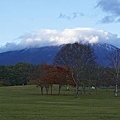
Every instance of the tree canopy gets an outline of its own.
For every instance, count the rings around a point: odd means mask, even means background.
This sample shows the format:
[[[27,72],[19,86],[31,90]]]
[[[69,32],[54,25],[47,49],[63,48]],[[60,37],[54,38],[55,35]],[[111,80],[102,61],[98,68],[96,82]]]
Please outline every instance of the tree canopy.
[[[94,53],[88,43],[88,45],[85,44],[75,43],[73,44],[67,44],[62,48],[61,49],[57,54],[53,62],[54,65],[66,66],[70,66],[71,67],[71,71],[74,72],[74,80],[76,84],[76,98],[78,95],[78,91],[80,83],[83,80],[81,79],[85,79],[86,75],[86,73],[89,73],[89,75],[92,69],[89,68],[95,66],[95,57]]]

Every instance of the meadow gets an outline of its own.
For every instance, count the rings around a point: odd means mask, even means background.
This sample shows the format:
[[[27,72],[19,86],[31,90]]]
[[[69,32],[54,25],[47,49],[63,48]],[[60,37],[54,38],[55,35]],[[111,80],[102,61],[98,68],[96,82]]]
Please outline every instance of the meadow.
[[[57,90],[58,90],[57,86],[53,86],[54,90],[53,91],[53,95],[41,95],[40,92],[40,88],[35,86],[36,85],[29,85],[25,86],[16,86],[4,87],[0,87],[0,120],[120,120],[120,96],[118,93],[118,97],[114,97],[114,90],[109,88],[107,92],[105,89],[98,89],[97,95],[95,90],[91,90],[91,94],[85,93],[87,94],[79,94],[79,98],[75,98],[74,91],[75,93],[74,88],[70,88],[68,92],[64,86],[61,91],[61,95],[57,95]]]

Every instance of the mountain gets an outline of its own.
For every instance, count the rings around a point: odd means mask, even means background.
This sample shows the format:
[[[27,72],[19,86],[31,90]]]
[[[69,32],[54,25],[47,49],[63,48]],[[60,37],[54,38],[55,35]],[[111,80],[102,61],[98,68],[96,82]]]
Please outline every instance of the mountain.
[[[33,64],[37,64],[44,63],[51,64],[57,52],[59,52],[61,48],[64,45],[59,45],[61,46],[49,46],[37,48],[32,48],[20,50],[15,51],[3,52],[5,53],[0,53],[0,65],[13,65],[19,62],[25,62]],[[106,56],[109,56],[110,52],[116,49],[116,47],[109,44],[91,44],[91,48],[93,49],[97,59],[96,60],[99,65],[107,66],[109,65],[109,61],[106,58]]]
[[[92,48],[96,57],[96,63],[97,61],[98,65],[105,66],[109,66],[110,62],[108,59],[109,56],[110,58],[110,53],[117,49],[118,49],[118,48],[110,44],[105,44],[107,43],[101,44],[97,43],[99,44],[91,44],[91,48]]]
[[[25,62],[34,64],[47,63],[49,64],[52,63],[52,62],[54,58],[54,57],[59,50],[61,49],[62,45],[60,46],[50,46],[38,48],[32,48],[20,50],[15,51],[11,51],[2,53],[0,53],[0,65],[13,65],[19,62]]]

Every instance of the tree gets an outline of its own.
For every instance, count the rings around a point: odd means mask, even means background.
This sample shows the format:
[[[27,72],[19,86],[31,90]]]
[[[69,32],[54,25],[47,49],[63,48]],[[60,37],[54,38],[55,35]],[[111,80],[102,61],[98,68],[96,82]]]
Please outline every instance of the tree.
[[[24,63],[20,62],[22,63],[18,63],[15,65],[5,66],[1,66],[0,69],[0,79],[3,81],[4,85],[21,85],[25,84],[23,85],[28,84],[26,83],[30,80],[30,76],[33,70],[33,65],[26,63]]]
[[[115,96],[118,96],[118,85],[120,74],[120,49],[115,49],[117,50],[112,51],[109,57],[108,58],[110,62],[110,65],[113,69],[113,73],[115,80],[115,85],[116,83],[115,88]]]
[[[10,80],[9,82],[10,75],[11,70],[12,71],[11,67],[12,68],[11,66],[0,66],[0,78],[1,84],[2,86],[6,86],[11,85]]]
[[[10,80],[13,85],[26,85],[29,80],[30,80],[30,76],[33,70],[33,65],[27,63],[22,62],[15,64],[12,68],[12,74],[11,72],[12,76],[11,80]]]
[[[61,86],[64,85],[69,85],[67,84],[74,86],[75,86],[74,82],[72,80],[71,72],[68,67],[64,67],[49,65],[48,65],[44,68],[46,69],[46,73],[43,77],[42,80],[49,84],[50,85],[54,84],[58,84],[59,86],[58,96],[60,94]]]
[[[47,95],[48,93],[48,85],[43,79],[43,77],[46,73],[46,69],[45,71],[46,64],[39,64],[41,65],[37,65],[34,70],[31,76],[31,78],[34,82],[36,84],[39,86],[40,86],[41,90],[41,94],[43,95],[43,89],[45,86]]]
[[[66,66],[70,66],[71,68],[72,76],[74,83],[75,81],[76,87],[76,97],[78,97],[78,92],[80,84],[80,83],[85,76],[85,71],[86,67],[95,65],[95,57],[93,52],[90,46],[88,45],[76,43],[72,44],[68,44],[62,47],[60,51],[57,54],[54,60],[53,64],[55,65]]]

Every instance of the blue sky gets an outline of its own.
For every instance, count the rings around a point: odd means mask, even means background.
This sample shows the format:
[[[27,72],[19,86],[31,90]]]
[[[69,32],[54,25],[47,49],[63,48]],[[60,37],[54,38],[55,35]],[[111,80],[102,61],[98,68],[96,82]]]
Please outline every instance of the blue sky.
[[[15,49],[21,49],[27,47],[41,46],[50,45],[62,44],[63,43],[72,42],[71,38],[69,37],[73,38],[73,42],[77,41],[77,39],[75,38],[83,39],[90,41],[100,42],[104,42],[103,38],[104,39],[108,41],[104,41],[106,42],[118,46],[116,47],[120,47],[120,32],[119,28],[120,24],[120,0],[0,0],[0,51],[5,51]],[[81,35],[83,37],[80,37],[80,33]],[[70,35],[68,35],[69,32]],[[67,37],[66,36],[67,33]]]

